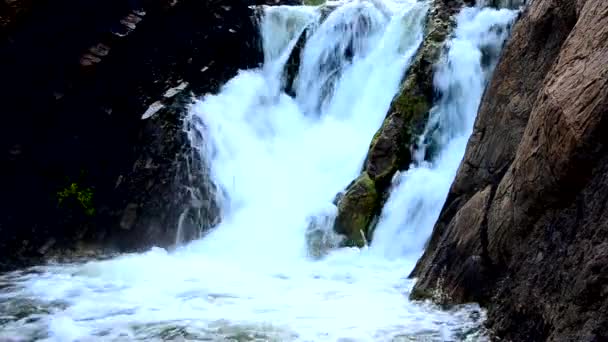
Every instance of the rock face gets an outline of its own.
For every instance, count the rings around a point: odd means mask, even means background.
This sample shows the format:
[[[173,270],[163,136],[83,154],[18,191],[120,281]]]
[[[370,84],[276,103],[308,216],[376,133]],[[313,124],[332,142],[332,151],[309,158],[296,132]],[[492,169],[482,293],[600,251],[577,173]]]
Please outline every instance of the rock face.
[[[56,251],[77,246],[102,246],[119,251],[128,251],[153,245],[168,246],[174,243],[179,221],[184,239],[193,237],[200,226],[213,224],[217,211],[203,164],[188,150],[181,116],[192,95],[214,91],[241,68],[253,67],[262,62],[253,10],[249,6],[263,1],[134,0],[109,2],[98,0],[49,2],[45,1],[9,0],[0,2],[0,61],[2,118],[0,137],[2,205],[0,209],[0,270],[34,262]]]
[[[442,47],[454,24],[454,15],[466,4],[471,4],[471,1],[449,0],[434,0],[425,21],[425,38],[414,58],[401,86],[399,93],[392,102],[386,118],[372,140],[360,178],[369,177],[372,182],[368,188],[371,193],[366,195],[361,194],[359,189],[347,188],[341,201],[354,202],[361,196],[375,198],[377,202],[373,205],[357,208],[361,212],[355,213],[350,212],[352,206],[339,203],[335,229],[339,233],[347,236],[347,245],[362,246],[361,232],[365,233],[367,240],[371,239],[370,219],[353,221],[346,218],[358,215],[371,218],[378,214],[387,193],[392,178],[397,171],[407,169],[412,161],[412,150],[416,148],[415,140],[422,132],[428,118],[428,112],[435,98],[433,86],[433,66],[440,57]]]
[[[482,101],[475,127],[459,170],[427,248],[412,274],[419,279],[412,294],[414,298],[428,297],[439,291],[446,295],[439,300],[450,303],[478,301],[488,308],[488,324],[494,334],[506,340],[521,341],[602,341],[608,339],[608,153],[605,136],[608,132],[608,2],[548,0],[533,2],[517,24]]]

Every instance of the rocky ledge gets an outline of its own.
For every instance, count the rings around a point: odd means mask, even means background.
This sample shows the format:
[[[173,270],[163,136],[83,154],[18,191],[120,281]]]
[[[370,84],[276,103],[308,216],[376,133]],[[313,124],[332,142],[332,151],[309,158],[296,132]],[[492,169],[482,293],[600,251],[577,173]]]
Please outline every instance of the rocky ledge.
[[[445,304],[477,301],[488,308],[488,326],[496,338],[508,341],[608,341],[608,165],[608,151],[605,138],[608,133],[608,2],[587,0],[547,0],[533,2],[516,25],[481,103],[473,134],[469,140],[465,155],[426,250],[412,274],[418,281],[412,293],[413,298],[432,298]]]

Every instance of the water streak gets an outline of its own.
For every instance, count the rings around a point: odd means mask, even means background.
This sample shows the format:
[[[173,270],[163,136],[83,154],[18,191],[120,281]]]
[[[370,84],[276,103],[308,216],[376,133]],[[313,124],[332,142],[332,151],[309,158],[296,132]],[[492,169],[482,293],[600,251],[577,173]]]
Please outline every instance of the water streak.
[[[432,143],[439,152],[431,162],[424,162],[425,151],[416,154],[414,167],[396,177],[394,189],[383,210],[379,224],[374,233],[372,248],[376,252],[392,258],[408,256],[407,260],[415,260],[420,255],[438,217],[465,150],[467,141],[471,133],[479,104],[484,90],[498,58],[498,54],[508,36],[508,28],[515,18],[517,12],[505,9],[497,10],[486,8],[466,8],[458,15],[455,36],[450,42],[447,59],[439,68],[435,76],[435,85],[442,95],[437,105],[431,111],[431,116],[424,136],[420,140]]]

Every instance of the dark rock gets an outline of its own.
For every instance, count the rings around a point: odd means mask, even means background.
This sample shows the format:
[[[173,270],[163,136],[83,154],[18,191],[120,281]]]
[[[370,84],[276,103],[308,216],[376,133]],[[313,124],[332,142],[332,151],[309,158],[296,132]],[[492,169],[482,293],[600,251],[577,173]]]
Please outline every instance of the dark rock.
[[[348,187],[344,196],[338,203],[338,214],[335,221],[334,229],[337,233],[345,235],[348,240],[344,243],[348,246],[356,246],[361,247],[365,245],[369,226],[379,209],[378,204],[378,195],[376,191],[375,183],[365,171],[354,181]]]
[[[185,106],[191,102],[192,96],[215,91],[239,69],[258,66],[262,61],[257,28],[253,20],[254,10],[248,6],[267,1],[207,1],[185,0],[178,1],[152,0],[110,2],[98,0],[84,1],[71,0],[58,2],[18,0],[0,3],[0,73],[2,77],[0,96],[3,112],[0,136],[1,187],[4,204],[0,208],[0,270],[40,261],[42,254],[53,252],[43,248],[51,238],[57,241],[49,249],[60,251],[83,242],[89,247],[123,251],[139,250],[153,245],[168,246],[174,243],[178,219],[185,215],[189,232],[185,236],[197,237],[198,229],[212,226],[217,220],[217,209],[206,167],[188,147],[182,119]],[[142,116],[155,102],[158,110],[144,120]],[[173,91],[171,96],[163,96],[166,91],[182,84],[188,86]],[[67,199],[59,202],[59,194],[65,194]]]
[[[337,193],[332,202],[336,207],[340,201],[341,201],[344,196],[345,191],[340,191],[342,192]]]
[[[285,67],[285,73],[284,77],[285,81],[285,92],[289,95],[295,98],[297,95],[294,88],[294,82],[299,70],[300,64],[301,55],[303,51],[304,46],[309,33],[307,28],[300,36],[293,50],[292,50]]]
[[[120,222],[120,227],[124,229],[128,230],[132,229],[135,224],[137,220],[137,215],[138,205],[134,203],[129,203],[126,207],[123,212],[122,218]]]
[[[530,1],[524,0],[485,0],[487,4],[487,5],[498,8],[508,8],[515,9],[525,5]]]
[[[608,153],[605,136],[608,128],[608,2],[551,0],[533,2],[516,26],[482,101],[474,131],[443,210],[427,248],[412,275],[420,278],[413,293],[426,294],[441,291],[449,294],[446,303],[479,301],[488,308],[488,326],[497,338],[516,341],[608,341],[608,247],[606,243],[608,236]],[[480,267],[470,267],[469,259],[474,256],[481,256]],[[478,274],[482,286],[471,282]],[[472,213],[481,220],[464,219]]]
[[[434,268],[417,271],[416,275],[422,278],[416,286],[415,293],[433,292],[435,284],[425,283],[439,280],[451,282],[453,277],[463,283],[465,278],[475,277],[482,278],[489,276],[484,274],[482,268],[478,267],[479,274],[474,276],[470,273],[475,269],[466,269],[465,265],[470,256],[474,255],[478,256],[484,253],[483,247],[479,237],[485,223],[484,211],[491,195],[491,188],[487,187],[484,191],[475,194],[459,211],[455,213],[447,228],[442,226],[438,228],[448,232],[438,241],[431,241],[432,246],[436,246],[433,260],[437,261]],[[463,298],[464,301],[473,299],[468,293],[469,289],[464,287],[446,288],[441,291],[447,293],[443,299],[447,302],[456,297]],[[461,260],[460,269],[448,272],[448,267],[440,266],[455,259]],[[443,212],[437,226],[445,219]],[[425,271],[432,271],[434,276],[427,276]],[[477,295],[474,300],[480,300],[481,296]],[[415,299],[421,299],[417,295]]]
[[[394,174],[400,170],[406,169],[409,164],[412,160],[410,149],[415,137],[422,133],[424,118],[428,111],[428,104],[424,98],[410,96],[407,92],[403,92],[393,103],[393,110],[385,120],[383,124],[372,140],[366,161],[365,160],[364,169],[382,190],[387,189]]]

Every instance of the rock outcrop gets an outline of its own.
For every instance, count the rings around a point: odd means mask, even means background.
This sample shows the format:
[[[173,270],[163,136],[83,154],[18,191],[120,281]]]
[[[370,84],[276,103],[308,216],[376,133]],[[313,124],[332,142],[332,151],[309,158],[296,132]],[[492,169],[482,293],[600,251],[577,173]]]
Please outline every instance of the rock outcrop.
[[[360,176],[349,185],[346,190],[346,196],[338,201],[338,211],[340,214],[336,217],[334,230],[339,234],[347,236],[350,240],[345,242],[347,245],[356,246],[361,246],[365,245],[367,238],[366,239],[364,228],[369,226],[373,218],[373,214],[378,210],[379,201],[375,183],[371,177],[367,172],[363,172]],[[361,227],[358,233],[352,230]]]
[[[371,237],[370,225],[372,218],[378,214],[386,197],[392,178],[397,171],[407,169],[412,161],[412,152],[415,148],[416,138],[422,133],[428,117],[428,112],[436,97],[433,87],[433,67],[440,57],[443,44],[454,26],[454,15],[469,1],[451,0],[434,0],[425,20],[425,38],[414,58],[404,78],[400,91],[392,102],[385,120],[371,141],[367,157],[364,163],[360,179],[369,178],[371,182],[368,187],[370,194],[362,194],[359,187],[348,187],[338,205],[335,231],[347,237],[346,245],[362,247],[364,241],[361,237],[361,231],[369,241]],[[376,199],[376,204],[357,207],[358,213],[350,212],[352,206],[341,202],[352,203],[362,196]],[[354,216],[365,217],[361,220],[352,220]]]
[[[202,163],[188,149],[182,119],[183,110],[193,95],[215,91],[240,68],[255,67],[262,62],[254,11],[249,5],[278,2],[257,0],[213,1],[182,0],[80,1],[74,0],[57,2],[16,0],[0,2],[0,60],[2,119],[0,138],[2,205],[0,209],[0,270],[39,261],[59,250],[74,250],[78,245],[84,250],[97,250],[99,246],[118,251],[129,251],[154,245],[167,246],[175,244],[177,225],[181,226],[183,239],[195,237],[200,226],[213,224],[216,210],[210,186]]]
[[[608,151],[605,138],[608,133],[608,2],[586,0],[548,0],[533,2],[516,25],[482,101],[473,133],[468,143],[467,150],[426,250],[412,274],[419,279],[412,293],[413,298],[432,297],[446,303],[478,301],[488,308],[488,325],[493,334],[505,340],[520,341],[608,341]]]

